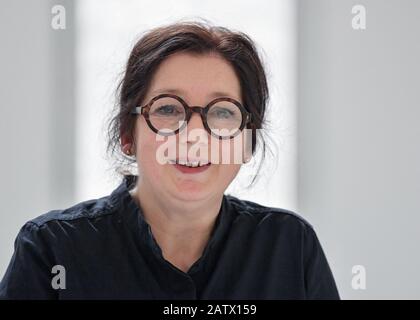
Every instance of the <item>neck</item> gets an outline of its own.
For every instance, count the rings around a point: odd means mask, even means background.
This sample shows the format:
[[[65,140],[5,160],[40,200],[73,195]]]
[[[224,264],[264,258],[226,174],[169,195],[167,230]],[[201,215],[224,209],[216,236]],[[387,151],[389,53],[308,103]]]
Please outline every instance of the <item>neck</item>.
[[[159,245],[165,258],[170,261],[184,271],[188,270],[189,266],[200,257],[208,241],[221,206],[223,195],[206,199],[202,201],[184,201],[177,199],[166,197],[161,194],[157,195],[153,192],[150,192],[151,188],[138,181],[138,184],[130,193],[141,207],[145,219],[150,226],[154,237],[156,241]]]

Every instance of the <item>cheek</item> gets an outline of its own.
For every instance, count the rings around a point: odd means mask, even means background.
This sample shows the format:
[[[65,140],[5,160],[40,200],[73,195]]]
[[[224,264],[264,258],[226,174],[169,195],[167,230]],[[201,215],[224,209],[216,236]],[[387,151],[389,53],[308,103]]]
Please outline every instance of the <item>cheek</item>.
[[[244,152],[246,147],[246,138],[241,134],[230,140],[222,140],[218,143],[220,163],[225,164],[239,165],[243,163]]]
[[[219,181],[223,181],[222,184],[225,188],[234,180],[238,173],[241,167],[242,155],[242,147],[239,140],[231,139],[233,140],[224,140],[219,144],[221,151],[221,164],[217,165],[217,169],[219,178]]]
[[[138,162],[139,170],[143,172],[144,174],[149,175],[156,173],[157,169],[162,166],[157,162],[156,157],[157,151],[159,147],[163,142],[157,140],[156,135],[153,131],[148,128],[147,124],[143,118],[139,123],[136,137],[137,147]]]
[[[221,179],[226,182],[222,184],[226,185],[229,184],[235,178],[239,171],[241,165],[235,164],[222,164],[218,166],[220,180]]]

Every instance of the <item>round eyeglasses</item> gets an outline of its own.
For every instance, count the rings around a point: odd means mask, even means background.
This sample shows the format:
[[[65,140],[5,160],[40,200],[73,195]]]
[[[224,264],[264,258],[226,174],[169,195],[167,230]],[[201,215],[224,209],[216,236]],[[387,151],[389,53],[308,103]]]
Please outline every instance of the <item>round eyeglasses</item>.
[[[194,112],[199,113],[203,122],[205,130],[216,138],[223,139],[231,139],[240,133],[251,120],[251,114],[244,108],[240,102],[228,97],[222,97],[214,99],[204,107],[198,106],[189,106],[181,97],[171,94],[161,94],[151,99],[145,106],[140,106],[134,107],[130,113],[143,115],[147,123],[151,130],[160,135],[167,136],[176,134],[185,128],[191,117]]]

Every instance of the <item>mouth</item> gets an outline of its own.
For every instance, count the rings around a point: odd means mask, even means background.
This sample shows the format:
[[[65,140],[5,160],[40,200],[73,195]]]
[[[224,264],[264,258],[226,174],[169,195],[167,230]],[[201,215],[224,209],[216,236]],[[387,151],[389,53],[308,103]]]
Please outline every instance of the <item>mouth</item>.
[[[189,160],[174,159],[176,160],[169,160],[168,163],[172,165],[178,170],[183,173],[193,174],[196,173],[200,173],[210,168],[211,164],[211,163],[207,161],[193,160],[187,161]]]

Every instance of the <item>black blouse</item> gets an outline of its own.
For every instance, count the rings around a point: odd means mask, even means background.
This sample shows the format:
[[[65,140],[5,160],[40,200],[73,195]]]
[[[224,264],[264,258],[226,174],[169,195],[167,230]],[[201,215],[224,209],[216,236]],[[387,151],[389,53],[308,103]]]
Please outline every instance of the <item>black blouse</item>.
[[[221,208],[209,240],[201,256],[186,273],[177,268],[165,259],[140,208],[128,192],[135,183],[136,176],[126,176],[121,184],[108,196],[82,202],[63,210],[53,210],[27,222],[20,230],[14,244],[14,252],[6,272],[0,284],[0,298],[5,299],[340,299],[334,279],[320,243],[312,226],[297,214],[284,209],[267,207],[229,195],[224,194]]]

